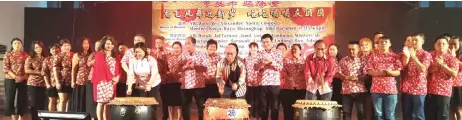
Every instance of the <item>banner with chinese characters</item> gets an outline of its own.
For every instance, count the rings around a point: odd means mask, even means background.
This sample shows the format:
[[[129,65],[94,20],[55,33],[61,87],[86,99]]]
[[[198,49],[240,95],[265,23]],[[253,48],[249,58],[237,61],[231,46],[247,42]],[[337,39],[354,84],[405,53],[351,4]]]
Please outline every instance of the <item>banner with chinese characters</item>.
[[[330,1],[317,2],[311,1],[215,1],[180,1],[176,2],[171,1],[157,2],[153,2],[152,29],[153,37],[160,35],[165,37],[169,46],[176,41],[184,42],[186,37],[191,36],[197,38],[197,48],[205,52],[206,41],[210,39],[218,40],[218,52],[222,55],[227,44],[233,42],[238,44],[241,58],[248,56],[248,44],[252,42],[256,42],[260,45],[260,36],[267,33],[274,35],[275,45],[281,42],[285,43],[290,47],[293,43],[298,43],[302,45],[302,51],[306,54],[314,52],[313,43],[317,40],[322,39],[327,41],[327,43],[333,43],[335,28],[334,2]]]

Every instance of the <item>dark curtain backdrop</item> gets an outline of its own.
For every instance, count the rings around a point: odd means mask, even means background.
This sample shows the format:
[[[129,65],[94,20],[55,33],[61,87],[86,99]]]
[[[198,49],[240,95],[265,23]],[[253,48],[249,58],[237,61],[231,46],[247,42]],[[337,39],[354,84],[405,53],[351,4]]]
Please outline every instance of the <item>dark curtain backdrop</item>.
[[[92,48],[95,41],[101,39],[104,35],[109,34],[113,35],[119,42],[123,42],[130,47],[133,46],[133,36],[136,34],[144,34],[147,40],[147,43],[150,47],[151,43],[152,9],[152,2],[85,2],[85,8],[72,9],[64,8],[25,8],[25,34],[24,38],[26,51],[28,50],[32,41],[39,40],[43,41],[47,46],[53,43],[58,43],[58,37],[67,38],[72,41],[72,51],[80,51],[81,37],[89,37],[92,41]]]
[[[45,42],[47,46],[57,40],[57,36],[65,37],[71,39],[73,43],[73,50],[78,52],[80,38],[85,36],[91,38],[93,42],[99,39],[106,34],[112,34],[120,41],[125,42],[129,47],[133,46],[133,36],[138,33],[144,34],[147,40],[147,44],[151,46],[152,7],[152,2],[85,2],[85,9],[79,9],[38,8],[26,8],[25,13],[25,48],[29,48],[31,41],[36,40],[41,40]],[[392,38],[392,48],[397,54],[401,51],[406,36],[416,32],[422,32],[426,34],[426,41],[423,48],[427,50],[432,50],[435,37],[443,32],[447,32],[456,35],[462,36],[462,9],[458,8],[432,8],[419,8],[415,5],[408,3],[414,3],[416,2],[394,1],[386,2],[336,2],[335,6],[336,16],[336,42],[341,45],[340,50],[341,54],[346,55],[347,51],[346,45],[352,40],[358,40],[364,37],[373,38],[373,33],[379,31]],[[401,113],[400,104],[397,105],[397,117]]]
[[[126,43],[129,47],[133,46],[132,41],[135,34],[140,33],[144,34],[147,40],[149,46],[152,44],[151,38],[152,14],[152,2],[147,1],[145,2],[84,2],[83,7],[78,9],[54,8],[25,8],[25,47],[29,50],[30,43],[34,40],[42,40],[48,45],[57,41],[57,36],[64,37],[71,39],[73,43],[73,50],[78,51],[81,37],[89,37],[93,41],[100,39],[106,34],[112,34],[120,41]],[[432,44],[436,36],[443,32],[447,32],[456,35],[462,35],[462,13],[462,9],[458,8],[436,8],[432,7],[428,8],[419,8],[414,5],[417,2],[393,1],[385,2],[336,2],[336,42],[340,44],[342,54],[346,55],[346,44],[352,40],[358,40],[363,37],[367,37],[372,38],[374,32],[380,31],[392,38],[392,47],[395,52],[401,51],[406,36],[416,32],[422,32],[426,34],[427,38],[423,48],[428,50],[432,50]]]
[[[424,49],[429,50],[433,50],[433,42],[437,36],[444,32],[450,33],[454,35],[462,36],[462,21],[462,8],[445,8],[440,6],[425,8],[420,8],[412,4],[416,2],[396,1],[389,1],[385,2],[336,2],[336,42],[341,44],[341,51],[343,55],[347,54],[347,50],[346,46],[350,40],[358,40],[364,37],[367,37],[373,39],[373,34],[379,31],[384,32],[386,36],[392,37],[392,49],[397,53],[401,51],[404,44],[405,37],[414,33],[419,32],[425,33],[426,39],[424,46]]]

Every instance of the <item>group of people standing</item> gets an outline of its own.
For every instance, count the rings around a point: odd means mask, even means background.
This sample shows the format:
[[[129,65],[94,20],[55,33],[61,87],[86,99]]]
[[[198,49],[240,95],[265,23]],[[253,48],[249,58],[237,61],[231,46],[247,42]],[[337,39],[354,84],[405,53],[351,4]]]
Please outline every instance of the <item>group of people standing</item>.
[[[209,54],[196,51],[196,39],[192,37],[187,38],[183,45],[180,41],[173,42],[171,51],[164,48],[165,38],[160,36],[155,39],[155,49],[148,49],[143,35],[139,34],[134,36],[134,48],[128,49],[126,45],[118,42],[113,36],[108,35],[95,42],[93,52],[90,39],[86,38],[81,39],[80,49],[77,53],[71,52],[71,42],[67,39],[60,39],[59,44],[53,44],[47,49],[41,41],[33,41],[29,53],[23,51],[23,41],[15,37],[11,42],[12,47],[4,56],[5,89],[6,97],[5,116],[11,116],[14,120],[15,115],[19,115],[19,119],[29,119],[38,120],[37,110],[44,110],[65,112],[69,111],[76,112],[89,112],[92,118],[102,120],[110,119],[109,110],[107,103],[115,97],[135,96],[140,97],[155,97],[162,105],[162,119],[190,119],[189,106],[194,96],[200,112],[199,116],[202,120],[203,106],[206,99],[212,97],[227,97],[231,98],[242,97],[245,93],[245,85],[245,72],[244,63],[238,59],[238,46],[234,42],[227,46],[225,60],[216,53],[218,43],[214,40],[209,41],[207,46],[214,49],[209,50]],[[25,118],[29,106],[32,118]],[[177,116],[173,117],[175,112]]]
[[[107,103],[115,97],[135,96],[142,97],[154,97],[161,103],[162,119],[179,119],[190,120],[190,106],[193,96],[197,105],[199,120],[203,119],[204,104],[207,98],[244,98],[251,105],[250,110],[251,119],[277,120],[279,116],[279,105],[282,104],[285,120],[294,120],[294,110],[291,105],[298,99],[321,100],[334,100],[343,105],[343,120],[351,120],[353,103],[356,107],[358,120],[373,119],[380,120],[384,119],[393,120],[397,103],[398,90],[402,92],[403,115],[405,120],[419,119],[446,120],[453,117],[458,120],[462,119],[459,107],[462,103],[462,73],[459,68],[462,58],[459,53],[459,38],[445,33],[434,40],[434,52],[427,52],[422,47],[425,41],[425,35],[420,33],[407,37],[402,53],[396,55],[391,49],[391,39],[382,33],[376,33],[373,41],[367,38],[356,41],[350,41],[348,45],[348,56],[343,57],[338,53],[340,45],[336,44],[327,45],[325,41],[319,40],[314,43],[314,53],[304,57],[301,44],[292,44],[289,51],[286,44],[281,43],[274,47],[274,39],[269,33],[261,36],[261,45],[264,49],[259,51],[259,46],[255,41],[249,44],[249,55],[243,59],[238,56],[239,48],[235,43],[228,44],[224,53],[224,58],[217,53],[218,42],[212,39],[207,41],[206,52],[196,51],[196,39],[188,36],[183,43],[177,41],[173,43],[171,49],[165,49],[165,38],[159,35],[154,39],[155,49],[147,48],[143,35],[139,34],[134,36],[134,48],[129,48],[124,44],[119,42],[112,36],[108,35],[95,42],[93,51],[90,38],[83,38],[80,45],[81,49],[75,53],[71,52],[71,42],[66,39],[61,39],[58,44],[52,44],[47,49],[41,41],[33,41],[29,53],[24,52],[22,40],[16,38],[11,41],[12,48],[4,55],[3,65],[4,65],[6,101],[5,116],[18,115],[23,118],[29,104],[33,120],[37,119],[37,110],[62,111],[89,112],[92,117],[101,120],[110,119]],[[401,75],[400,88],[394,78]]]

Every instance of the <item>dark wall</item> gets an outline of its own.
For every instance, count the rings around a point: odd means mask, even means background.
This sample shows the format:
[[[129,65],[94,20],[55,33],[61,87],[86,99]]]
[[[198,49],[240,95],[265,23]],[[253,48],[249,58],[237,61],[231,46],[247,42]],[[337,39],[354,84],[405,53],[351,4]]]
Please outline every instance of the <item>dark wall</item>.
[[[404,42],[405,37],[414,33],[419,32],[425,33],[426,37],[426,41],[424,45],[424,49],[429,50],[433,50],[433,42],[437,36],[444,32],[450,33],[454,35],[462,36],[462,13],[462,8],[442,8],[440,7],[420,8],[403,1],[388,1],[386,2],[336,2],[336,42],[341,43],[342,54],[347,54],[346,44],[352,40],[358,40],[364,37],[367,37],[373,39],[373,33],[379,31],[384,32],[386,36],[392,37],[392,49],[396,52],[401,52]]]
[[[336,2],[336,22],[336,40],[341,46],[342,54],[346,54],[347,49],[346,46],[349,41],[355,40],[359,40],[364,37],[367,37],[373,39],[373,34],[379,31],[384,32],[388,36],[392,38],[392,46],[395,52],[402,48],[404,35],[406,32],[403,33],[402,25],[405,20],[408,11],[412,9],[412,6],[401,1],[394,2],[390,1],[388,2]]]
[[[445,32],[449,33],[453,35],[462,36],[462,9],[460,8],[455,8],[437,9],[433,9],[427,8],[429,9],[421,9],[417,10],[411,14],[417,14],[418,18],[418,25],[417,29],[422,32],[426,34],[427,40],[424,46],[428,50],[433,50],[433,44],[437,36],[442,33]]]
[[[57,36],[70,39],[73,44],[73,51],[79,51],[80,41],[82,37],[89,37],[93,42],[102,38],[104,35],[109,34],[114,35],[119,42],[123,42],[132,47],[133,40],[133,36],[140,33],[145,35],[148,45],[151,45],[152,7],[152,2],[106,2],[102,3],[90,2],[86,4],[85,8],[76,9],[58,8],[25,8],[25,34],[24,38],[26,50],[28,50],[30,43],[34,40],[42,40],[47,46],[57,42]]]
[[[120,41],[126,42],[128,46],[132,46],[133,35],[140,33],[145,35],[148,43],[146,44],[151,45],[152,7],[152,2],[84,2],[84,9],[44,8],[26,8],[25,13],[25,47],[28,48],[31,40],[42,40],[48,43],[55,42],[57,36],[70,38],[75,43],[80,43],[79,38],[85,36],[95,40],[101,39],[104,34],[112,34]],[[462,10],[455,8],[417,8],[408,2],[400,1],[388,1],[386,2],[336,2],[336,40],[341,46],[342,54],[346,54],[346,44],[352,40],[358,40],[364,37],[373,38],[373,33],[379,31],[383,32],[388,36],[392,38],[392,47],[395,52],[400,52],[404,43],[404,39],[406,36],[416,32],[422,32],[426,34],[427,40],[423,47],[428,50],[432,49],[434,39],[439,33],[446,32],[461,36],[462,20]]]

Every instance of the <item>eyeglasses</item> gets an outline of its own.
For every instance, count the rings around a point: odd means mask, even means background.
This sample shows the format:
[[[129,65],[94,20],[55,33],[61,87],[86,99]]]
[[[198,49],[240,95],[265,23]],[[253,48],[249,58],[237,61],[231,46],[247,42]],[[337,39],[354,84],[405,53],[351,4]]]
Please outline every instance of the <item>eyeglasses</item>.
[[[229,55],[235,55],[235,53],[231,52],[227,52],[224,54]]]

